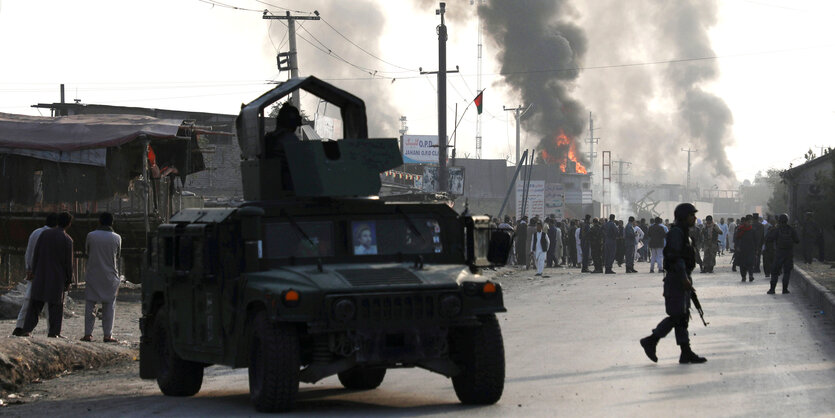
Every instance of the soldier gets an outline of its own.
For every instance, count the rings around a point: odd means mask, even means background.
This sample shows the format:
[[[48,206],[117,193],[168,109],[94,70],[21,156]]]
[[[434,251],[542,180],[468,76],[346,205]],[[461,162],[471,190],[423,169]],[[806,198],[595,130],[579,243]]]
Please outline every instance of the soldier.
[[[741,276],[743,283],[746,279],[746,274],[749,281],[753,281],[753,265],[756,258],[755,237],[755,233],[751,224],[753,216],[748,214],[737,228],[736,237],[737,242],[736,247],[735,257]]]
[[[712,274],[716,261],[716,255],[718,251],[718,240],[722,233],[721,229],[717,225],[713,223],[713,219],[711,215],[708,215],[705,219],[705,224],[702,230],[702,240],[704,251],[704,271]]]
[[[589,246],[590,253],[594,266],[594,271],[591,273],[603,273],[603,233],[602,228],[598,219],[594,218],[590,229],[589,230]]]
[[[664,280],[664,287],[665,309],[668,316],[659,323],[650,336],[641,339],[640,343],[646,354],[653,362],[657,362],[656,349],[659,340],[667,335],[671,330],[675,329],[676,341],[682,351],[678,362],[682,364],[691,363],[695,364],[707,362],[706,358],[698,356],[691,350],[688,332],[690,300],[693,290],[691,273],[695,266],[695,251],[688,238],[689,228],[694,225],[696,209],[692,204],[682,203],[677,206],[674,212],[676,221],[667,236],[667,241],[664,250],[664,262],[666,273]]]
[[[585,214],[585,220],[580,231],[581,248],[582,258],[582,272],[590,273],[590,270],[588,269],[591,258],[591,217],[589,214]]]
[[[786,294],[790,293],[788,288],[791,272],[793,268],[793,260],[794,244],[800,243],[796,230],[788,224],[788,214],[781,214],[778,218],[778,225],[772,228],[766,238],[766,243],[773,243],[775,250],[775,261],[772,266],[770,286],[769,294],[775,294],[775,289],[781,270],[783,271],[783,288],[782,293]]]
[[[609,220],[603,227],[604,244],[603,251],[603,255],[605,267],[605,274],[616,274],[613,270],[613,266],[616,250],[616,244],[618,236],[618,228],[616,223],[614,214],[609,214]]]

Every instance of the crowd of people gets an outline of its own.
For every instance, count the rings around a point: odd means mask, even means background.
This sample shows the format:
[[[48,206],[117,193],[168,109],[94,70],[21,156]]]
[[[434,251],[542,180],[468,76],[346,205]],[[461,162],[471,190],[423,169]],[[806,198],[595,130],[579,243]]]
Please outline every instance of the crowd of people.
[[[48,214],[44,226],[33,231],[30,235],[24,258],[28,284],[13,336],[29,337],[38,324],[41,311],[47,304],[48,338],[66,338],[61,335],[63,318],[64,298],[72,283],[73,271],[73,240],[67,232],[74,218],[67,212]],[[100,304],[104,342],[119,342],[112,335],[115,312],[115,301],[121,279],[118,268],[121,249],[121,236],[112,231],[114,218],[111,213],[105,212],[100,215],[98,228],[87,235],[85,245],[85,253],[87,257],[85,291],[85,333],[81,341],[91,341],[96,317],[96,306]]]
[[[536,268],[536,275],[542,275],[545,268],[577,268],[586,273],[615,274],[614,265],[624,267],[624,273],[636,273],[635,262],[648,262],[650,273],[664,273],[663,254],[667,235],[672,225],[668,219],[637,219],[631,215],[627,220],[617,219],[613,213],[606,218],[593,218],[587,214],[584,219],[558,219],[555,213],[545,217],[519,218],[505,216],[503,220],[493,218],[494,227],[510,232],[514,237],[514,249],[509,263]],[[820,261],[824,259],[822,233],[811,215],[804,223],[795,222],[795,226],[789,225],[787,214],[780,215],[778,221],[769,216],[762,218],[757,212],[738,218],[721,218],[716,223],[711,215],[696,219],[688,232],[695,254],[695,261],[701,273],[713,273],[716,265],[716,256],[732,253],[732,271],[739,271],[743,281],[753,281],[755,273],[764,272],[765,277],[777,279],[791,261],[785,250],[802,240],[804,262],[811,263],[813,247],[817,246]],[[788,274],[782,273],[784,277],[784,293],[788,293]]]

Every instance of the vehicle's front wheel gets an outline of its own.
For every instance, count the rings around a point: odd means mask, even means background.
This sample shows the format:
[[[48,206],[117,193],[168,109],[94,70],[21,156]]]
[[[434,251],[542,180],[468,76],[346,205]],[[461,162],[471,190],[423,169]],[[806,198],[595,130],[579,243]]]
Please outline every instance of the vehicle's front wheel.
[[[168,319],[163,307],[155,314],[153,337],[153,351],[157,357],[156,361],[157,371],[157,382],[162,393],[168,396],[192,396],[199,391],[202,385],[204,366],[200,363],[184,360],[178,356],[174,350],[170,334],[168,330]]]
[[[300,347],[297,329],[291,324],[285,324],[271,322],[264,311],[260,311],[255,316],[250,346],[249,383],[251,400],[257,411],[264,412],[280,412],[292,410],[294,405],[299,386],[300,356]]]
[[[462,370],[457,376],[452,377],[453,385],[457,396],[463,404],[494,404],[502,397],[505,375],[505,363],[503,341],[500,327],[495,315],[487,315],[479,317],[482,326],[462,328],[455,330],[451,333],[451,356]]]
[[[386,368],[361,368],[357,367],[337,374],[339,379],[339,380],[345,388],[355,390],[368,390],[377,388],[383,382],[386,372]]]

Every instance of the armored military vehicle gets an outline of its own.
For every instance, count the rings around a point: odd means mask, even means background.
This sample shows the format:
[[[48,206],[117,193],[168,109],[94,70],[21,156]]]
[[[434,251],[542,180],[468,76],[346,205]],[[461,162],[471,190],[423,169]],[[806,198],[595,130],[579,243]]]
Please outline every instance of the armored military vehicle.
[[[150,236],[142,286],[140,376],[156,380],[164,395],[191,396],[201,389],[204,368],[214,364],[248,368],[251,399],[257,411],[292,410],[300,382],[314,382],[335,374],[345,388],[366,391],[380,386],[388,369],[418,367],[450,377],[459,400],[468,404],[491,404],[501,399],[505,370],[502,336],[496,314],[504,311],[501,285],[481,277],[479,268],[506,262],[510,236],[490,229],[487,217],[460,215],[444,204],[388,203],[375,197],[380,187],[379,173],[402,164],[396,139],[368,139],[364,103],[359,98],[313,77],[290,79],[242,108],[237,122],[246,203],[238,207],[183,210]],[[340,108],[344,140],[283,141],[285,156],[271,157],[265,151],[265,110],[268,106],[300,88]],[[290,172],[292,182],[281,179]]]

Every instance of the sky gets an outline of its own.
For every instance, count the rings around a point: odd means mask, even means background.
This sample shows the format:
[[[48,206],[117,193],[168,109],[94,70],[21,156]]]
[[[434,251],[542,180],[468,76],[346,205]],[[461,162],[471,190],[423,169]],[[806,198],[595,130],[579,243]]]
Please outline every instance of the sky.
[[[596,149],[612,151],[613,160],[629,162],[626,180],[662,183],[685,183],[687,155],[681,148],[693,149],[693,181],[702,187],[729,188],[770,168],[784,169],[802,162],[805,151],[833,145],[832,130],[835,125],[835,60],[835,2],[820,0],[724,0],[632,1],[523,0],[486,2],[480,12],[484,20],[482,82],[485,92],[482,118],[483,158],[515,159],[515,119],[504,107],[532,106],[522,125],[522,148],[544,147],[561,129],[574,138],[579,151],[585,151],[589,111],[594,116]],[[240,107],[288,77],[276,68],[276,53],[287,50],[287,27],[279,20],[262,20],[262,10],[308,16],[317,9],[323,20],[297,23],[300,74],[319,76],[365,99],[371,136],[398,137],[401,116],[406,116],[409,134],[437,134],[437,78],[418,72],[438,70],[437,2],[428,0],[292,0],[60,1],[0,0],[0,112],[48,116],[30,105],[59,101],[59,84],[66,84],[66,101],[236,114]],[[478,0],[447,1],[447,67],[461,72],[448,74],[447,133],[456,131],[457,156],[475,156],[476,111],[471,103],[477,91]],[[302,110],[314,115],[320,107],[314,97],[302,96]],[[456,104],[461,123],[454,126]],[[591,170],[598,172],[599,158]]]

